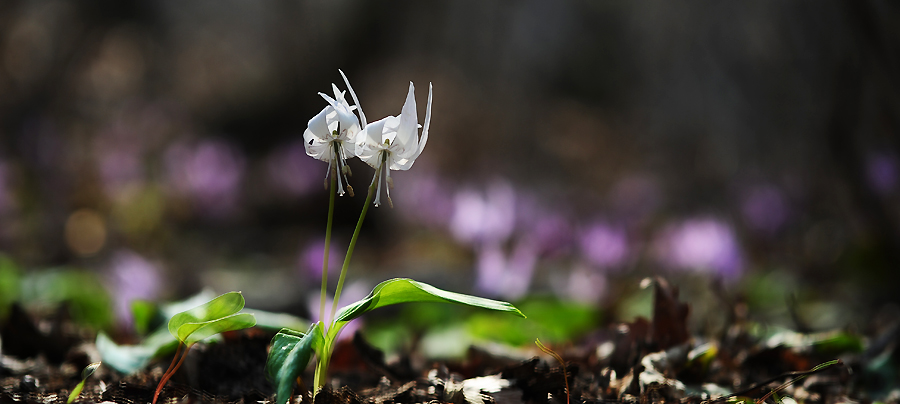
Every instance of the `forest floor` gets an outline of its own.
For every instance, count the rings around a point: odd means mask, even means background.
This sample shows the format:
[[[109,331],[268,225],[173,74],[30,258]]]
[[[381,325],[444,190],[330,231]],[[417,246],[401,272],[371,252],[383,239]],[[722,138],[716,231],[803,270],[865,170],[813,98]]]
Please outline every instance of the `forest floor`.
[[[561,358],[473,346],[461,361],[428,361],[402,354],[386,362],[384,354],[358,334],[339,345],[331,364],[331,384],[313,399],[308,389],[313,376],[308,372],[295,387],[291,403],[649,403],[794,403],[900,402],[897,344],[900,340],[900,321],[870,326],[871,336],[842,331],[823,333],[784,333],[761,339],[734,307],[729,327],[715,340],[691,335],[687,323],[690,307],[679,300],[678,290],[660,278],[655,282],[652,318],[610,325],[566,346],[552,347]],[[15,305],[0,329],[2,337],[0,369],[0,403],[64,403],[81,377],[81,370],[98,357],[91,334],[74,330],[63,316],[37,320]],[[263,376],[268,345],[274,333],[256,329],[227,333],[221,343],[196,347],[160,396],[160,403],[274,403],[274,388]],[[158,359],[141,371],[127,376],[102,365],[87,381],[84,390],[74,402],[149,403],[171,357]]]

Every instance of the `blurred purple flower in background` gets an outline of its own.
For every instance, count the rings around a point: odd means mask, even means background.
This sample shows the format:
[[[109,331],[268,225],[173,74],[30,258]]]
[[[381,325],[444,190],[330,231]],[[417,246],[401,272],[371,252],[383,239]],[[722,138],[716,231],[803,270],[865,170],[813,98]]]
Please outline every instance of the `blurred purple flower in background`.
[[[599,268],[606,269],[617,268],[622,267],[629,255],[629,245],[626,233],[623,229],[613,226],[603,222],[598,222],[591,225],[583,231],[579,240],[579,244],[583,255],[590,263]]]
[[[169,183],[175,192],[190,198],[197,212],[214,217],[222,217],[232,213],[238,208],[240,185],[244,175],[245,165],[244,158],[236,148],[226,142],[218,140],[204,140],[194,144],[178,143],[173,145],[166,151],[165,160]]]
[[[774,233],[780,229],[788,219],[789,211],[788,204],[784,195],[778,187],[771,185],[762,185],[747,190],[744,194],[740,206],[742,215],[748,227],[758,231],[770,234]]]
[[[607,287],[607,280],[605,275],[592,268],[584,266],[580,266],[573,268],[567,275],[560,274],[557,277],[550,279],[558,295],[567,300],[571,300],[584,303],[597,303],[605,295]]]
[[[313,160],[308,158],[305,147],[302,141],[296,141],[286,146],[279,148],[269,156],[266,162],[266,171],[271,184],[279,191],[293,197],[299,197],[304,196],[316,190],[322,189],[321,166]]]
[[[519,194],[516,198],[516,225],[518,236],[532,244],[540,256],[554,256],[567,252],[574,239],[572,232],[572,226],[567,217],[560,212],[565,210],[565,206],[558,203],[553,205],[553,209],[547,208],[545,204],[533,195]]]
[[[136,300],[157,300],[162,282],[160,268],[131,250],[120,250],[113,255],[108,265],[108,286],[113,296],[115,314],[120,324],[125,327],[129,327],[132,323],[131,301]]]
[[[509,299],[518,299],[527,293],[530,286],[537,260],[537,250],[533,244],[519,240],[508,259],[499,243],[484,243],[477,251],[477,261],[476,265],[477,277],[477,288],[486,293],[493,296],[498,296]]]
[[[730,225],[720,220],[712,218],[697,218],[687,220],[668,226],[657,240],[656,251],[657,257],[663,265],[678,269],[708,271],[730,280],[736,279],[740,274],[743,268],[742,254],[735,235]]]
[[[404,208],[396,210],[403,218],[413,223],[437,227],[446,226],[454,213],[455,206],[447,185],[440,177],[426,170],[408,171],[398,171],[391,176],[407,185],[395,189],[395,197]]]
[[[496,243],[507,239],[513,232],[516,222],[516,192],[508,182],[496,182],[489,187],[484,195],[471,190],[458,191],[454,198],[454,209],[450,224],[450,230],[457,240],[464,243]]]
[[[895,155],[887,154],[871,154],[868,159],[866,170],[867,178],[870,186],[877,192],[881,194],[887,194],[891,192],[896,188],[898,181],[898,160]]]
[[[166,106],[150,103],[133,103],[123,107],[99,132],[93,140],[93,159],[106,194],[113,197],[135,185],[142,185],[146,179],[145,159],[162,140],[162,133],[166,132],[173,119],[171,112]]]
[[[555,212],[548,211],[536,216],[531,224],[526,228],[524,237],[529,240],[539,254],[543,255],[554,256],[567,250],[573,240],[572,233],[572,227],[568,220],[562,215]]]
[[[323,238],[312,241],[304,246],[301,252],[298,260],[298,264],[305,279],[310,279],[321,280],[322,276],[322,269],[324,260],[325,240]],[[329,274],[333,274],[340,269],[341,261],[340,257],[335,255],[334,241],[332,242],[328,270]]]

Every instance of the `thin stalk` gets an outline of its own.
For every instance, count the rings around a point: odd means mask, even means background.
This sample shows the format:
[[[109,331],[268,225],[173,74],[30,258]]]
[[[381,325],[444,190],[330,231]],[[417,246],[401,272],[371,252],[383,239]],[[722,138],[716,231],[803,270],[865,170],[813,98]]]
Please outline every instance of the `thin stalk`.
[[[725,401],[733,397],[744,396],[751,392],[769,384],[777,380],[783,379],[787,377],[797,377],[778,387],[767,394],[763,398],[755,401],[760,404],[766,399],[770,397],[772,393],[779,391],[783,389],[791,384],[808,376],[828,369],[836,365],[843,366],[842,360],[837,359],[821,364],[807,371],[796,371],[784,373],[759,383],[757,383],[748,388],[735,393],[723,396],[707,401],[702,404],[712,404]]]
[[[774,394],[788,387],[792,384],[803,379],[812,374],[820,372],[833,366],[843,364],[841,360],[833,360],[819,365],[808,371],[800,372],[792,372],[792,375],[796,375],[797,377],[784,383],[771,391],[755,402],[757,404],[765,403],[765,400],[772,396]]]
[[[368,190],[367,197],[362,210],[348,248],[342,267],[336,289],[328,323],[330,326],[333,322],[345,279],[346,274],[349,264],[351,258],[367,212],[375,194],[374,190],[380,180],[380,170],[376,170],[375,179],[370,186]]]
[[[330,365],[331,347],[327,346],[322,350],[326,352],[322,358],[318,358],[314,375],[314,395],[317,394],[320,389],[323,388],[326,383],[328,371],[329,363]],[[327,343],[327,341],[326,344],[331,345]]]
[[[343,327],[348,323],[342,322],[328,330],[324,337],[324,345],[321,351],[322,357],[318,357],[314,378],[314,394],[318,392],[326,384],[331,355]]]
[[[341,175],[336,169],[332,174],[330,184],[329,195],[329,206],[326,229],[322,275],[322,280],[320,292],[320,301],[319,320],[324,322],[327,289],[329,262],[331,236],[333,220],[337,175]]]
[[[565,384],[565,390],[567,397],[567,404],[571,403],[570,402],[570,394],[567,375],[566,364],[562,357],[559,354],[542,344],[539,339],[536,339],[535,343],[541,351],[551,356],[559,362],[561,366],[562,371]]]
[[[173,361],[169,368],[166,372],[162,377],[154,395],[153,399],[152,404],[156,404],[158,398],[164,386],[180,367],[182,364],[193,344],[186,346],[180,358],[178,358],[178,353],[180,350],[182,344],[179,342],[179,346],[176,351],[176,355],[173,357]]]

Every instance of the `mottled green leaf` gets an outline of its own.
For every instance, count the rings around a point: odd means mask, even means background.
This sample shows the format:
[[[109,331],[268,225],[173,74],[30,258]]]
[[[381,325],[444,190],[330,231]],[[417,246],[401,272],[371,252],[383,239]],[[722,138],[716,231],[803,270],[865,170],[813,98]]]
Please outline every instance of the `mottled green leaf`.
[[[320,321],[311,325],[306,334],[289,329],[283,329],[273,337],[266,365],[266,374],[269,380],[276,385],[276,403],[281,404],[289,401],[296,379],[305,369],[312,357],[313,353],[321,350],[324,345],[323,332],[324,327]]]

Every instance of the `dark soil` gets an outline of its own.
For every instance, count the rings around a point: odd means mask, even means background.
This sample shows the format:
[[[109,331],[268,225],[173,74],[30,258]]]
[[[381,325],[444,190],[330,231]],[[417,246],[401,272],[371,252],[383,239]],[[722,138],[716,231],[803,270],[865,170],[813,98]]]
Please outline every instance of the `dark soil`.
[[[313,376],[309,372],[294,389],[293,403],[589,403],[612,402],[635,403],[711,403],[727,401],[721,391],[737,392],[741,400],[757,400],[784,383],[801,376],[808,376],[766,398],[771,403],[778,397],[792,397],[797,403],[900,402],[896,381],[898,356],[893,347],[900,341],[900,322],[878,328],[861,352],[826,352],[808,347],[772,345],[751,336],[736,317],[732,326],[715,341],[703,341],[690,335],[685,324],[690,307],[678,301],[678,291],[661,280],[656,285],[654,317],[595,331],[574,345],[557,349],[564,359],[565,367],[546,355],[525,360],[472,347],[464,360],[452,362],[430,362],[404,357],[386,364],[383,354],[358,334],[338,348],[332,362],[332,384],[313,399],[307,388]],[[80,379],[81,369],[97,357],[92,335],[76,332],[61,313],[37,320],[15,306],[2,326],[2,361],[0,365],[0,403],[63,403]],[[161,403],[274,403],[274,389],[264,376],[267,346],[274,332],[253,329],[225,334],[224,343],[197,346],[160,395]],[[172,357],[157,360],[138,374],[124,375],[103,366],[90,378],[77,402],[150,403],[158,382]],[[842,361],[812,374],[799,373],[836,358]],[[710,346],[706,356],[695,354]]]

